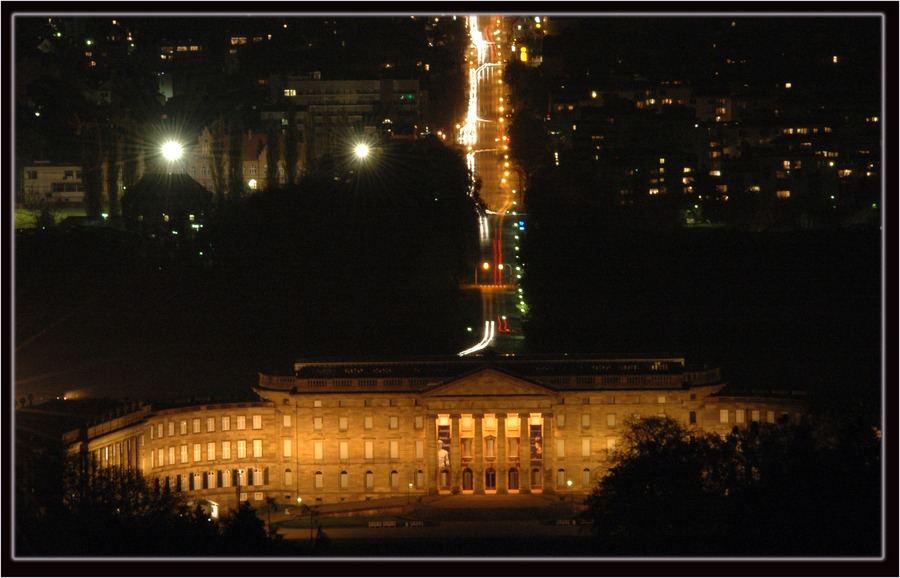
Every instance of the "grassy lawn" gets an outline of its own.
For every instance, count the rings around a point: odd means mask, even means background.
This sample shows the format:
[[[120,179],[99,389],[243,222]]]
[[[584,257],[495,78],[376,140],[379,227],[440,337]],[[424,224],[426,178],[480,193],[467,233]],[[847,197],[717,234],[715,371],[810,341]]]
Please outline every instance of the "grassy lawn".
[[[29,209],[15,208],[15,228],[31,228],[35,226],[34,221],[36,215],[35,211]],[[57,224],[67,217],[72,216],[87,216],[83,207],[65,207],[63,208],[54,209],[53,213]]]

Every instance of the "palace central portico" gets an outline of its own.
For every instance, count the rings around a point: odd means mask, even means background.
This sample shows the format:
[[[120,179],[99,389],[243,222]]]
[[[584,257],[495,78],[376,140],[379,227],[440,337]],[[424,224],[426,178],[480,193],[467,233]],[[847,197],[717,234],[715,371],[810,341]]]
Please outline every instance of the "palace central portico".
[[[630,419],[665,415],[698,430],[724,433],[753,423],[797,418],[800,404],[786,393],[759,391],[747,396],[726,395],[718,369],[690,369],[680,357],[553,357],[488,355],[478,356],[359,361],[297,361],[289,374],[261,374],[255,389],[259,401],[197,404],[177,407],[144,406],[130,414],[67,435],[70,451],[89,456],[99,466],[139,468],[145,477],[218,506],[246,500],[259,503],[272,496],[282,503],[316,504],[445,493],[479,494],[589,492],[606,471]]]

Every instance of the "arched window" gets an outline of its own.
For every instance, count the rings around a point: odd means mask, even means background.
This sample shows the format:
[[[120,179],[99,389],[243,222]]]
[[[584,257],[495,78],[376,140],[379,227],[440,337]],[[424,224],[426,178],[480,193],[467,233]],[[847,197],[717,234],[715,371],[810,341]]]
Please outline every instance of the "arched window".
[[[284,485],[287,486],[292,486],[294,482],[293,481],[293,474],[292,470],[288,468],[284,470]]]
[[[496,489],[496,471],[492,468],[490,468],[485,471],[485,489]]]
[[[322,471],[317,471],[314,475],[315,481],[314,479],[315,488],[320,489],[324,488],[324,477]]]
[[[588,468],[584,468],[582,474],[582,486],[585,488],[591,488],[591,470]]]
[[[213,471],[208,471],[206,474],[206,488],[211,489],[215,489],[217,486],[217,472]]]
[[[253,468],[251,471],[251,485],[255,486],[259,486],[264,484],[264,476],[262,471],[258,468]]]
[[[463,472],[463,490],[473,490],[473,473],[470,468],[466,468]]]
[[[341,489],[346,489],[349,484],[349,476],[347,471],[341,471],[339,479],[339,484]]]
[[[511,468],[508,473],[508,489],[513,490],[519,490],[519,476],[517,468]]]
[[[235,471],[237,472],[238,485],[244,486],[248,485],[248,471],[245,469],[240,469]]]
[[[368,489],[373,489],[374,487],[374,475],[372,471],[367,471],[365,474],[365,487]]]
[[[533,468],[531,472],[531,488],[537,488],[542,487],[542,474],[540,468]]]
[[[202,489],[204,487],[203,482],[203,476],[202,472],[197,472],[192,474],[193,482],[193,489],[196,490]]]
[[[396,470],[392,470],[390,474],[390,484],[392,488],[396,488],[399,487],[399,474]]]
[[[233,476],[231,470],[225,470],[221,472],[221,487],[231,487],[233,483]]]
[[[424,487],[425,483],[424,472],[421,470],[417,470],[415,478],[415,483],[417,488],[421,488]]]
[[[567,480],[566,473],[565,469],[558,469],[557,474],[556,483],[557,489],[567,489]]]

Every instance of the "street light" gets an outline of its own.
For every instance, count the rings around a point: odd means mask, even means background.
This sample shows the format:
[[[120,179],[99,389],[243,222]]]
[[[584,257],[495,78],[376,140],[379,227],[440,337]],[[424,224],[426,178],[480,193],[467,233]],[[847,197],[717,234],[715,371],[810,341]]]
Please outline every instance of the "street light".
[[[362,159],[368,156],[370,151],[369,146],[363,143],[355,145],[354,152],[358,159]]]
[[[411,504],[410,503],[410,492],[413,486],[413,483],[411,482],[408,483],[407,501],[407,505]]]
[[[167,141],[162,146],[161,151],[164,158],[169,161],[172,162],[179,160],[183,155],[184,151],[182,145],[176,141]]]
[[[574,494],[572,489],[573,483],[571,480],[567,480],[567,486],[569,487],[570,493],[570,502],[572,510],[574,511]]]

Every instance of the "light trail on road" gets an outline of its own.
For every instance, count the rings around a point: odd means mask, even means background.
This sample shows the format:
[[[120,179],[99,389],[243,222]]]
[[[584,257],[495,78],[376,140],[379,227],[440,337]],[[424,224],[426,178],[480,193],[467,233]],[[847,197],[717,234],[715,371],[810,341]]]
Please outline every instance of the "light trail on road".
[[[459,143],[466,148],[466,164],[471,176],[469,193],[474,197],[479,181],[481,185],[480,196],[485,208],[478,208],[479,239],[481,250],[481,260],[476,270],[475,287],[482,292],[482,312],[485,328],[480,342],[458,354],[466,355],[491,347],[503,349],[503,353],[512,353],[520,338],[518,328],[510,328],[510,319],[514,325],[520,320],[520,309],[517,302],[515,271],[521,270],[517,263],[504,261],[504,236],[508,243],[512,235],[505,235],[506,217],[517,205],[508,177],[508,139],[505,123],[508,104],[502,80],[503,62],[500,58],[494,38],[500,39],[501,35],[493,30],[501,21],[495,16],[485,17],[470,16],[468,20],[469,33],[477,60],[470,58],[469,69],[468,109],[465,120],[459,130]],[[479,17],[485,24],[483,31],[479,29]],[[479,269],[484,274],[479,282]]]

